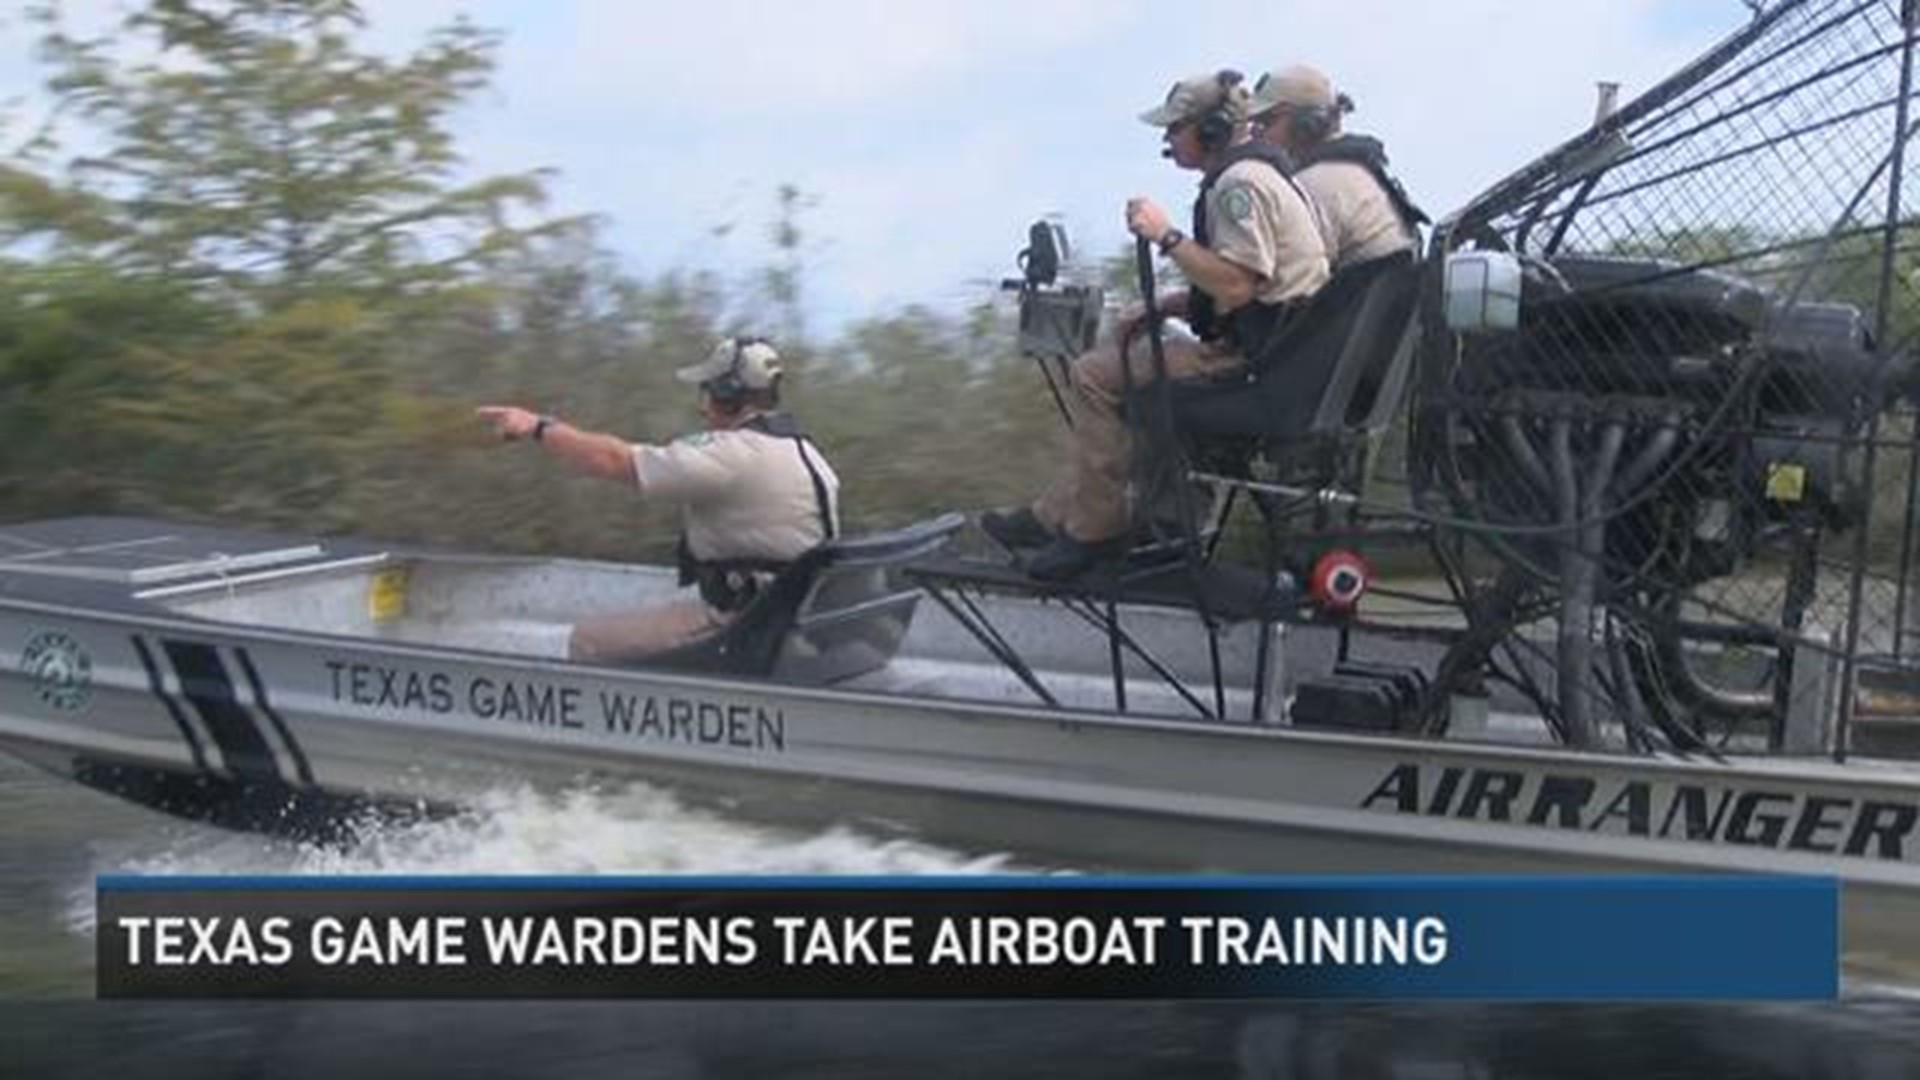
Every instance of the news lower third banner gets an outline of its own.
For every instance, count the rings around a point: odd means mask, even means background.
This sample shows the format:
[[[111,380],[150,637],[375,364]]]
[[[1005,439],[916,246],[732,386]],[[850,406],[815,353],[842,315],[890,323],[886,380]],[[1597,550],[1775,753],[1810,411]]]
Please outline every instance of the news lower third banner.
[[[1838,882],[1795,877],[1127,878],[1023,877],[896,878],[110,877],[98,879],[97,978],[101,998],[1168,999],[1522,1000],[1833,999],[1838,990]]]

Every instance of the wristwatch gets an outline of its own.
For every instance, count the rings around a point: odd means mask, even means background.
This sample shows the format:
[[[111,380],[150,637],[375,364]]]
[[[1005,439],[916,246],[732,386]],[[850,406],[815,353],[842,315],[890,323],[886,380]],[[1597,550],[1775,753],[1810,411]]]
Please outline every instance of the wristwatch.
[[[1162,235],[1157,244],[1160,254],[1170,256],[1176,248],[1186,240],[1187,236],[1178,229],[1169,228]]]
[[[554,417],[544,415],[539,417],[531,432],[531,439],[536,442],[542,441],[546,430],[558,422]]]

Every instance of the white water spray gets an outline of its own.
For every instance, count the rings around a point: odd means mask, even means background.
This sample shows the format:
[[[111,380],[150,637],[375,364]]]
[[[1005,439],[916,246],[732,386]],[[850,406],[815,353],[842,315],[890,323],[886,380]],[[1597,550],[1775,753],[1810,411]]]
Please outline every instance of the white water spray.
[[[465,811],[444,819],[384,824],[365,829],[351,846],[338,848],[196,827],[178,831],[162,851],[154,851],[150,832],[136,850],[132,842],[96,851],[93,872],[163,875],[332,874],[502,875],[521,874],[638,874],[883,875],[984,874],[1038,869],[1016,865],[1005,855],[973,856],[911,840],[883,837],[841,825],[817,831],[748,824],[688,806],[660,789],[638,784],[544,792],[523,786],[494,790],[474,800]],[[95,917],[92,877],[76,884],[67,917],[76,931],[91,934]]]

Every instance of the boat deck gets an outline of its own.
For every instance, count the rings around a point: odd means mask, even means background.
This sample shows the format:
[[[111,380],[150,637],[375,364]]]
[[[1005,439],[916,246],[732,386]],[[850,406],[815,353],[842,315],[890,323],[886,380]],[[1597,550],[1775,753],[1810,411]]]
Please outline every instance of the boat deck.
[[[161,586],[222,579],[269,569],[310,569],[344,559],[377,555],[381,547],[358,540],[316,540],[311,537],[265,531],[115,517],[80,517],[0,527],[0,595],[24,595],[35,598],[53,588],[64,593],[80,582],[116,586],[99,594],[130,596],[132,591]]]

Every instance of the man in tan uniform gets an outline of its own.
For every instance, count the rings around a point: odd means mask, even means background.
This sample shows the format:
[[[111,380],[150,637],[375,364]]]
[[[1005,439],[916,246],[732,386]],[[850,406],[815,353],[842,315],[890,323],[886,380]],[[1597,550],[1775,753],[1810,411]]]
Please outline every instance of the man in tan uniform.
[[[788,415],[777,411],[781,368],[777,352],[762,339],[744,338],[722,340],[702,362],[677,371],[680,380],[698,385],[706,430],[663,445],[633,444],[615,436],[582,430],[555,418],[512,406],[482,406],[478,415],[507,440],[530,439],[546,451],[585,472],[637,485],[643,498],[680,505],[684,517],[680,548],[681,585],[698,584],[700,594],[644,610],[586,618],[574,626],[569,645],[570,658],[605,663],[633,661],[698,640],[723,628],[785,564],[838,533],[838,479],[829,464]]]
[[[1247,138],[1248,94],[1237,72],[1224,71],[1183,79],[1141,120],[1162,129],[1166,155],[1182,168],[1202,173],[1192,237],[1173,227],[1166,211],[1145,196],[1131,199],[1125,208],[1128,231],[1151,242],[1182,271],[1192,288],[1158,298],[1162,313],[1189,321],[1197,338],[1169,336],[1165,343],[1166,371],[1174,379],[1227,374],[1238,369],[1288,309],[1310,297],[1328,279],[1330,262],[1308,199],[1286,176],[1284,156]],[[1041,547],[1026,564],[1029,575],[1044,580],[1066,580],[1125,550],[1132,520],[1127,489],[1132,442],[1120,408],[1125,385],[1147,385],[1153,377],[1150,345],[1137,313],[1122,317],[1114,339],[1074,361],[1066,399],[1071,418],[1072,451],[1055,483],[1030,507],[984,514],[981,527],[1008,547]]]
[[[1342,134],[1340,117],[1354,108],[1351,98],[1336,92],[1326,74],[1304,65],[1294,65],[1266,74],[1256,83],[1251,108],[1256,136],[1285,150],[1296,164],[1294,179],[1307,191],[1317,209],[1334,271],[1415,250],[1419,226],[1428,220],[1389,171],[1382,143],[1367,136]]]

